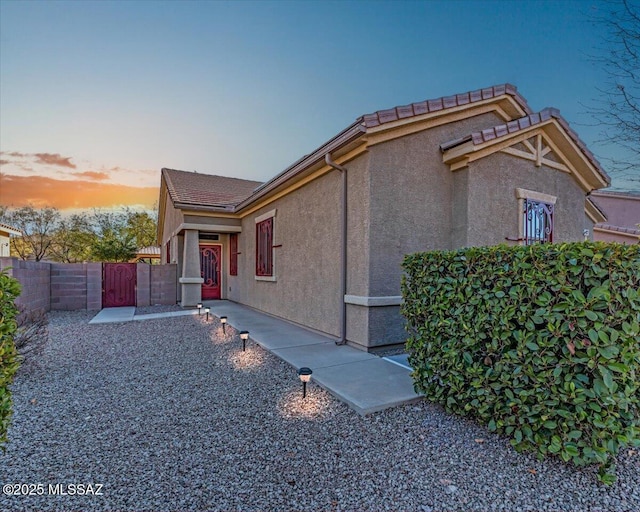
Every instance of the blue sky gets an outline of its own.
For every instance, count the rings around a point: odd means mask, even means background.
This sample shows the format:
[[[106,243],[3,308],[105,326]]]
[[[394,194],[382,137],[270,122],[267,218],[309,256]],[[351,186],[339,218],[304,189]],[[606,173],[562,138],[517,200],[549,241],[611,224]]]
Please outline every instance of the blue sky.
[[[44,176],[57,180],[83,180],[142,187],[158,186],[161,166],[265,181],[349,125],[359,116],[372,111],[507,82],[515,84],[534,110],[555,106],[600,159],[616,155],[614,147],[596,144],[600,132],[586,112],[606,80],[603,70],[591,60],[605,33],[591,18],[603,14],[607,5],[599,1],[531,1],[267,2],[88,1],[56,2],[0,0],[0,146],[3,174],[26,177]],[[612,176],[618,188],[638,188],[640,184]],[[11,201],[0,190],[0,204]]]

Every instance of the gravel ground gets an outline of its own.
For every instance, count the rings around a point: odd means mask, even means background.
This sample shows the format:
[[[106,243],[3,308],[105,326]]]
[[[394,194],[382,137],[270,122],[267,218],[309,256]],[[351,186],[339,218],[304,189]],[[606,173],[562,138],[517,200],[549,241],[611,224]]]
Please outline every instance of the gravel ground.
[[[0,484],[15,484],[43,484],[41,496],[0,496],[0,510],[92,510],[351,511],[463,511],[471,510],[550,511],[640,511],[640,455],[626,450],[618,459],[618,483],[608,488],[597,483],[595,468],[578,469],[555,460],[537,461],[533,455],[515,453],[506,440],[465,419],[453,417],[427,402],[392,409],[363,418],[311,383],[307,400],[301,401],[301,387],[292,368],[250,342],[245,353],[233,328],[224,337],[218,323],[205,324],[203,317],[191,316],[117,324],[88,325],[90,312],[57,312],[50,315],[50,338],[38,365],[28,365],[18,374],[13,387],[15,412],[6,453],[0,453]],[[71,484],[90,484],[101,495],[73,495]],[[50,491],[67,491],[68,496],[48,495]]]

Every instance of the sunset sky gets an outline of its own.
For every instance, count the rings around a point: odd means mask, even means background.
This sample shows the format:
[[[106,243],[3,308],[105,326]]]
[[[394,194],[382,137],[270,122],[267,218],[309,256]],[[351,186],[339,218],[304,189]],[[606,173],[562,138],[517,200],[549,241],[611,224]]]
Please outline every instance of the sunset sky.
[[[0,0],[0,205],[51,205],[63,210],[124,205],[149,208],[157,199],[161,167],[167,167],[265,181],[339,132],[359,116],[377,110],[507,82],[515,84],[534,110],[556,106],[607,169],[605,159],[616,155],[615,147],[597,144],[601,132],[587,112],[607,80],[602,69],[592,58],[604,44],[605,32],[593,19],[606,13],[604,1],[480,1],[368,2],[328,1],[324,2],[30,1]],[[637,174],[612,175],[614,188],[640,190]]]

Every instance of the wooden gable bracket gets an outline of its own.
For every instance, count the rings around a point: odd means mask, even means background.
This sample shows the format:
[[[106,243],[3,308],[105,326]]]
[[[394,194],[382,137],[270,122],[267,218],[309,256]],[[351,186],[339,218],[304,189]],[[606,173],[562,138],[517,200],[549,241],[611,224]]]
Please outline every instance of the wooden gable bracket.
[[[526,151],[521,150],[512,146],[501,149],[500,151],[507,154],[535,162],[536,167],[540,167],[544,164],[545,166],[559,170],[563,172],[570,173],[570,169],[567,165],[544,157],[550,153],[557,156],[559,160],[564,160],[561,155],[553,149],[553,143],[549,141],[545,135],[540,131],[532,137],[521,141],[522,145],[528,150]]]
[[[564,130],[554,120],[533,126],[520,133],[507,137],[502,137],[498,139],[493,139],[477,145],[470,139],[443,151],[443,163],[449,165],[451,171],[456,171],[467,167],[470,163],[494,153],[501,152],[532,161],[540,166],[544,165],[557,170],[573,175],[586,191],[592,191],[595,187],[589,184],[585,178],[571,161],[552,139],[547,130],[556,130],[559,134]],[[586,162],[585,158],[568,137],[567,142],[581,161]],[[545,158],[552,152],[561,163]],[[517,144],[522,144],[527,151],[516,148]]]

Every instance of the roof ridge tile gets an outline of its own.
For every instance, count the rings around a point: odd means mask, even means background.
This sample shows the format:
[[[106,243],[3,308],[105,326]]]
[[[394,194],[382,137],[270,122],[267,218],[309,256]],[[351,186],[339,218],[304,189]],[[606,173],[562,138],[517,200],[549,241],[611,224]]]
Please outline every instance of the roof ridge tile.
[[[387,123],[410,117],[409,110],[410,106],[415,116],[465,105],[489,99],[503,95],[509,95],[514,96],[523,109],[530,114],[531,110],[526,101],[517,91],[517,88],[513,84],[506,83],[481,89],[441,97],[422,101],[403,106],[398,106],[388,109],[379,110],[362,116],[362,121],[365,127],[372,128]]]

